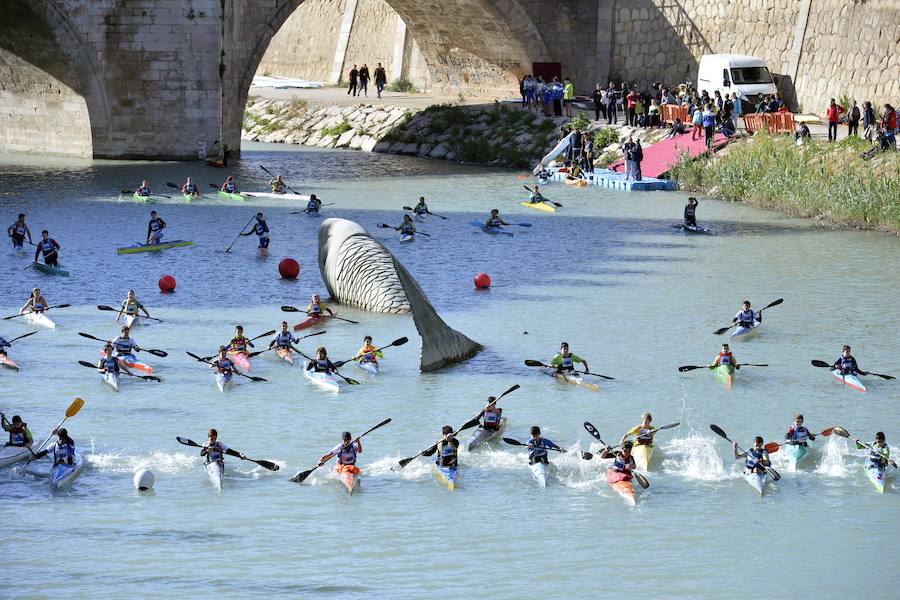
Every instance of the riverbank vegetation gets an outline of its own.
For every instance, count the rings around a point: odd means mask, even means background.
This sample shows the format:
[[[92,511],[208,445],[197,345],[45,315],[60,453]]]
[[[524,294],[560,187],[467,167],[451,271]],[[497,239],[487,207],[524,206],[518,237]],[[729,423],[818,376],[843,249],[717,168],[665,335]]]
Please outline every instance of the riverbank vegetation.
[[[835,144],[815,139],[797,147],[790,136],[771,135],[761,132],[747,139],[735,142],[710,160],[704,157],[693,159],[684,154],[669,174],[681,188],[728,201],[745,201],[758,207],[775,209],[792,216],[810,217],[832,224],[857,228],[883,230],[900,236],[900,153],[894,151],[880,152],[870,159],[863,158],[862,153],[872,148],[867,141],[850,137]]]

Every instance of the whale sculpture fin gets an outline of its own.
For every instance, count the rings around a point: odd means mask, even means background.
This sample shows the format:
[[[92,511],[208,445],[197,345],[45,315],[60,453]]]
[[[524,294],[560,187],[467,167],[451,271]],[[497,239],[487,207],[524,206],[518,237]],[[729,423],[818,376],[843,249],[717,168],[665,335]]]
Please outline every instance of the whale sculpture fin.
[[[422,339],[422,347],[420,361],[420,370],[424,372],[435,371],[447,365],[462,361],[472,357],[484,347],[450,327],[442,320],[428,300],[420,286],[400,262],[391,254],[394,266],[400,282],[406,294],[416,327]]]

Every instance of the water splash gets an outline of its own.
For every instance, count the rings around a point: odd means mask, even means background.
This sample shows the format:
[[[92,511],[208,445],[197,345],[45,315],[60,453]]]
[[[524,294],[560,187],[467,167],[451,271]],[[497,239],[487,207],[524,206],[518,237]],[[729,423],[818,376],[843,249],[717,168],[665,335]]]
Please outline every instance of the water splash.
[[[821,446],[821,459],[816,469],[816,473],[823,475],[835,477],[844,477],[850,472],[844,461],[844,455],[849,454],[849,447],[842,437],[834,436],[829,436],[827,442]]]
[[[717,451],[717,440],[705,437],[698,433],[692,433],[686,437],[674,439],[662,447],[665,458],[662,464],[663,472],[676,474],[688,479],[707,481],[713,481],[725,478],[736,478],[740,474],[732,469],[726,469],[723,459]]]

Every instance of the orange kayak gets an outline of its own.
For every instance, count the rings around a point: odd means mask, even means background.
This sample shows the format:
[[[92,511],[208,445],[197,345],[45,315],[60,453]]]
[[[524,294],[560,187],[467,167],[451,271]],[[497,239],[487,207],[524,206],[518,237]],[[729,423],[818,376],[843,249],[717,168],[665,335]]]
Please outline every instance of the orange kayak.
[[[120,355],[116,356],[120,364],[127,368],[145,372],[150,375],[153,371],[153,367],[139,361],[134,354],[129,354],[127,355]],[[100,358],[105,357],[105,351],[100,348]]]
[[[626,503],[633,506],[636,504],[632,480],[633,477],[629,474],[621,473],[611,468],[606,471],[608,485],[625,500]]]
[[[290,349],[286,348],[277,348],[276,351],[277,356],[278,356],[287,362],[292,365],[294,360],[293,353]]]
[[[354,465],[342,465],[338,464],[335,471],[340,482],[347,489],[348,495],[352,495],[354,490],[358,486],[359,478],[359,468]]]
[[[330,318],[330,315],[313,316],[311,315],[302,321],[293,326],[293,330],[297,331],[311,327],[327,320]]]

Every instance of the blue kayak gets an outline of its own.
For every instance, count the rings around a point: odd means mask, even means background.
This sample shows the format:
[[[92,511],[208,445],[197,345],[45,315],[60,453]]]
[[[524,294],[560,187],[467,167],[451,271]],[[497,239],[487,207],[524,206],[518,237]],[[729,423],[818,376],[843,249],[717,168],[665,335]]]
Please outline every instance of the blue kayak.
[[[490,227],[486,226],[483,222],[475,221],[470,221],[470,224],[474,226],[479,228],[486,233],[493,235],[506,235],[511,237],[515,235],[511,232],[505,231],[499,227]]]

